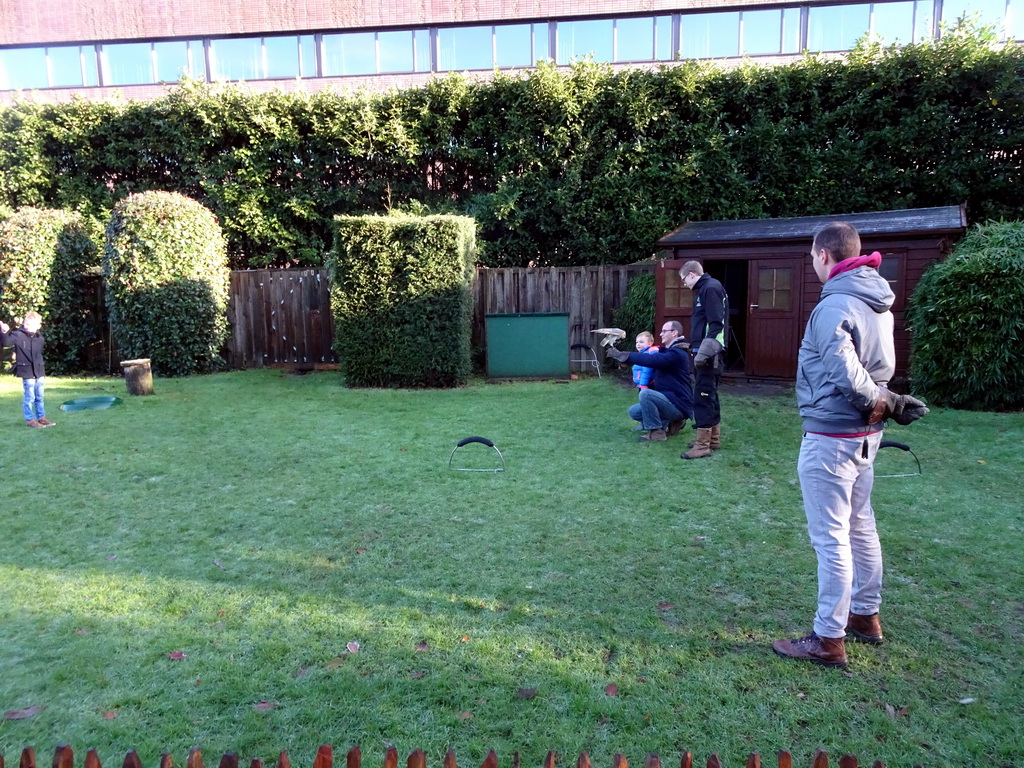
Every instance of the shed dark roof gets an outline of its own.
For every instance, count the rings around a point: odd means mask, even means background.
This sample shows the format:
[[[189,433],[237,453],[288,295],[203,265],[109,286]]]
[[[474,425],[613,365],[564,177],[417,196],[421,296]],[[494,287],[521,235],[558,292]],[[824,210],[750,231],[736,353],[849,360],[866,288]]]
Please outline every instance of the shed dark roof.
[[[811,238],[818,228],[830,222],[843,221],[853,224],[862,235],[885,234],[928,234],[961,233],[966,227],[966,217],[963,205],[805,217],[701,222],[689,222],[660,239],[656,245],[662,246],[733,241],[767,241]]]

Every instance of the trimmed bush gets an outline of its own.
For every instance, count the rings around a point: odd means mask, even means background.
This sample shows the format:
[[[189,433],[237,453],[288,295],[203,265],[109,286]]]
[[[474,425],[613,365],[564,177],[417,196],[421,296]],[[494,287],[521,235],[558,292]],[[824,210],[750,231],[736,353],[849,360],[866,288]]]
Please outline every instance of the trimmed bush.
[[[220,352],[229,332],[226,317],[229,275],[224,237],[214,215],[196,201],[176,193],[147,192],[129,196],[116,205],[107,228],[102,267],[107,283],[107,301],[112,328],[123,358],[150,358],[153,371],[167,377],[210,372],[224,365]]]
[[[1024,222],[1013,221],[973,226],[947,259],[930,267],[916,287],[911,299],[908,315],[912,343],[911,356],[911,375],[914,391],[927,396],[933,403],[958,408],[988,410],[1024,408],[1024,358],[1019,351],[1024,335]]]
[[[43,333],[47,340],[46,361],[48,371],[59,374],[77,373],[84,369],[86,345],[97,336],[94,319],[89,309],[85,279],[88,272],[96,270],[99,265],[99,249],[90,235],[82,216],[74,212],[24,207],[0,219],[0,316],[10,324],[32,310],[38,311],[43,317]]]
[[[336,217],[335,246],[327,263],[331,284],[331,304],[336,326],[335,347],[347,385],[354,387],[444,388],[465,385],[470,373],[471,283],[474,274],[475,222],[466,216],[396,216]]]

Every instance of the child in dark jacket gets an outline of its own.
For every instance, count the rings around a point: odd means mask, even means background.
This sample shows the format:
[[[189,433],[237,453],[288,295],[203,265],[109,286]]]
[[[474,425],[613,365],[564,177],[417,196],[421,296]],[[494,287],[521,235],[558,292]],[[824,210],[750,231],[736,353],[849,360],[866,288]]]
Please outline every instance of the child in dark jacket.
[[[41,316],[38,312],[30,311],[25,316],[22,326],[12,331],[6,323],[0,321],[0,347],[15,347],[15,375],[23,380],[24,397],[23,402],[23,413],[26,425],[32,428],[52,427],[55,423],[45,418],[44,397],[44,370],[43,349],[45,340],[40,332],[41,324]]]

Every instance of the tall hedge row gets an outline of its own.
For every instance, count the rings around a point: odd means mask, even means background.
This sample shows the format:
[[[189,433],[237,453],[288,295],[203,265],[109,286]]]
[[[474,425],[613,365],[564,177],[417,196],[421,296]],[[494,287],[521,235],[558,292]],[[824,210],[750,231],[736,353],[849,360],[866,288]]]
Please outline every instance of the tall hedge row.
[[[582,63],[567,71],[547,67],[476,83],[460,75],[441,76],[425,87],[385,93],[250,94],[236,88],[188,83],[153,101],[44,105],[25,101],[0,108],[0,206],[40,205],[79,210],[103,222],[116,201],[139,190],[172,189],[198,200],[217,214],[227,236],[232,266],[320,265],[330,246],[332,217],[415,208],[473,216],[479,223],[482,264],[495,265],[627,263],[649,255],[654,240],[686,220],[771,217],[967,203],[972,219],[1024,217],[1024,55],[1014,44],[998,50],[980,33],[958,29],[938,41],[891,49],[865,44],[840,62],[811,57],[787,66],[723,68],[693,61],[651,71]]]
[[[1024,222],[993,222],[972,227],[947,259],[931,266],[915,288],[908,314],[912,342],[911,371],[915,392],[927,395],[934,404],[978,410],[1021,409],[1024,405],[1024,355],[1020,354],[1024,337]]]
[[[43,332],[47,340],[47,366],[50,372],[60,374],[81,372],[85,363],[86,345],[96,337],[95,321],[90,314],[85,275],[99,267],[99,252],[82,216],[74,212],[23,207],[0,218],[0,318],[12,325],[29,311],[38,311],[43,317]]]
[[[331,285],[331,302],[335,325],[335,348],[347,385],[355,387],[445,388],[464,385],[470,376],[471,282],[474,274],[475,222],[468,217],[393,215],[389,216],[337,217],[335,247],[327,264]]]
[[[229,277],[224,239],[214,215],[197,202],[174,192],[147,192],[128,196],[116,205],[106,229],[103,264],[110,320],[122,358],[149,358],[155,373],[172,376],[211,372],[224,364],[220,352],[229,332],[226,317]]]

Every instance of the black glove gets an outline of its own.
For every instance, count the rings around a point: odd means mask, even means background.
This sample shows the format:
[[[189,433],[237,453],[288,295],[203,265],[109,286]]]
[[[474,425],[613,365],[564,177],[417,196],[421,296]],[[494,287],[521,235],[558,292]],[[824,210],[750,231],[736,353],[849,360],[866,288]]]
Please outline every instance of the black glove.
[[[611,358],[621,362],[627,361],[629,357],[629,353],[618,349],[614,347],[610,346],[606,350],[606,355]]]
[[[883,420],[891,418],[901,425],[908,425],[930,412],[925,403],[910,395],[896,395],[883,386],[880,390],[880,396],[870,412],[868,423],[873,424]]]
[[[722,351],[723,347],[718,341],[712,338],[704,338],[701,343],[694,358],[694,366],[703,368],[714,364],[714,360],[718,353]]]

